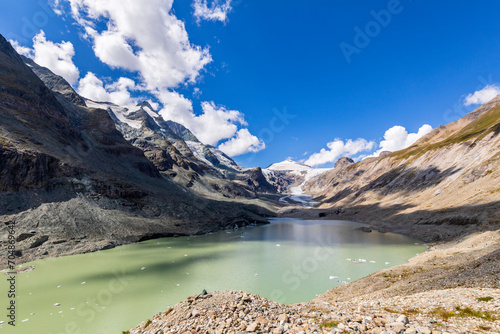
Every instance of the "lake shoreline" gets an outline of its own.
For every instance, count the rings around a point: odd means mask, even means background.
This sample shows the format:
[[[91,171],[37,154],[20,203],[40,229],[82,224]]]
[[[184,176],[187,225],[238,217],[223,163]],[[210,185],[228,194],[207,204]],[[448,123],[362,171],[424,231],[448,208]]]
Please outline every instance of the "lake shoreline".
[[[479,218],[481,212],[490,210],[489,206],[479,207],[474,210],[469,209],[459,210],[444,210],[437,212],[417,210],[402,214],[398,209],[389,207],[380,207],[376,205],[362,207],[316,207],[312,208],[292,207],[284,207],[276,213],[280,217],[307,219],[344,220],[362,223],[370,226],[374,230],[381,232],[389,232],[401,234],[432,244],[457,240],[477,232],[484,232],[500,229],[500,222],[490,223],[480,223]]]
[[[68,237],[63,234],[58,234],[54,235],[43,233],[21,233],[16,236],[15,249],[19,252],[14,260],[16,266],[23,265],[32,261],[91,253],[149,240],[197,235],[204,235],[215,232],[225,230],[236,225],[240,227],[251,226],[259,226],[269,224],[269,218],[254,218],[253,220],[240,218],[219,224],[216,224],[211,227],[191,227],[184,229],[182,227],[174,226],[167,231],[163,232],[160,231],[153,233],[147,231],[143,232],[136,230],[125,238],[117,238],[90,236],[83,235],[78,237]],[[0,270],[7,269],[7,262],[0,263]],[[7,255],[6,246],[0,251],[0,255]],[[16,220],[9,221],[5,220],[5,226]],[[7,241],[0,243],[0,248],[3,244],[7,245]]]
[[[173,333],[200,329],[204,333],[228,333],[266,331],[273,333],[342,333],[346,331],[364,333],[400,332],[407,333],[500,333],[500,322],[493,319],[500,319],[500,284],[498,280],[500,257],[500,230],[478,233],[456,240],[433,245],[427,251],[412,258],[405,264],[378,271],[361,279],[328,291],[309,302],[289,305],[284,305],[242,292],[215,292],[205,296],[197,295],[186,300],[142,323],[127,333]]]
[[[482,310],[500,318],[500,307],[489,310],[490,304],[475,302],[461,297],[466,290],[469,295],[482,295],[488,290],[488,297],[494,297],[492,303],[500,304],[500,285],[494,279],[500,272],[496,264],[500,263],[500,234],[497,230],[489,232],[477,232],[467,236],[445,241],[431,243],[427,251],[410,259],[407,264],[381,270],[351,283],[328,291],[309,302],[292,305],[281,305],[290,313],[296,312],[300,317],[290,317],[289,327],[279,333],[293,333],[300,328],[307,333],[312,333],[310,329],[318,327],[322,332],[329,333],[320,325],[330,322],[342,323],[347,328],[357,327],[360,323],[352,321],[361,317],[373,319],[364,323],[367,328],[377,323],[375,319],[383,326],[371,327],[369,333],[377,327],[388,331],[388,320],[395,320],[402,316],[407,316],[410,322],[405,328],[411,333],[411,328],[424,327],[438,333],[440,328],[443,332],[460,333],[447,328],[452,327],[460,328],[461,323],[475,332],[479,326],[500,330],[496,323],[480,318],[465,319],[453,317],[444,321],[432,313],[439,309],[432,294],[448,296],[442,302],[451,313],[455,307],[472,307],[472,310]],[[319,322],[308,322],[312,319],[309,309],[323,309]],[[407,235],[404,230],[391,231],[360,221],[376,230]],[[159,324],[173,321],[168,315],[151,320]],[[335,220],[329,217],[325,218],[314,217],[318,212],[308,212],[310,220]],[[336,220],[349,220],[348,215],[336,214]],[[418,311],[409,307],[408,300],[413,300],[414,305],[419,305]],[[445,327],[429,326],[431,320],[445,325]],[[304,320],[310,325],[306,329],[296,323]],[[262,329],[262,324],[254,325],[254,321],[244,325]],[[408,308],[398,313],[386,310],[400,310],[402,306]],[[147,331],[133,331],[129,333],[150,333]],[[228,297],[226,292],[213,293]],[[241,322],[238,328],[234,328],[235,332],[242,329]],[[261,297],[251,296],[252,301],[256,300]],[[185,308],[185,301],[178,304]],[[267,312],[274,311],[264,307]],[[432,286],[427,283],[436,281]],[[259,317],[267,316],[263,312]],[[189,307],[190,313],[195,309]],[[274,328],[278,331],[281,325]],[[485,269],[478,272],[477,268]],[[79,254],[88,252],[76,252]]]

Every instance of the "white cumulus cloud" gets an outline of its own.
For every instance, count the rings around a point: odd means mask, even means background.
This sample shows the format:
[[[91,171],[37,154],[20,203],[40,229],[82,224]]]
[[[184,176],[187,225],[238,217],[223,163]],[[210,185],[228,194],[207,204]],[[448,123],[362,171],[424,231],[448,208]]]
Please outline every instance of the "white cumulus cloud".
[[[172,10],[173,0],[149,0],[147,7],[141,1],[104,0],[58,0],[55,5],[58,10],[62,10],[61,2],[65,1],[70,4],[72,18],[83,28],[84,35],[91,43],[96,57],[112,68],[120,69],[139,74],[140,79],[137,85],[122,78],[115,83],[106,85],[94,73],[89,73],[80,81],[79,92],[90,99],[107,100],[118,104],[131,100],[129,91],[140,88],[155,96],[161,104],[159,113],[167,120],[171,120],[181,123],[189,129],[204,143],[216,146],[221,141],[234,139],[231,143],[234,152],[240,152],[235,147],[245,141],[249,143],[245,149],[250,151],[260,147],[248,130],[242,128],[247,126],[242,113],[208,101],[201,102],[201,114],[195,114],[192,101],[176,91],[182,85],[196,83],[205,68],[212,60],[208,47],[201,47],[191,43],[183,21],[179,20]],[[196,18],[201,19],[226,21],[227,15],[231,9],[231,0],[215,0],[210,5],[205,1],[194,0],[193,6]],[[103,29],[102,22],[107,22]]]
[[[405,127],[399,126],[395,126],[387,130],[384,135],[384,140],[381,141],[379,145],[380,149],[371,156],[377,156],[383,151],[388,151],[392,152],[400,150],[408,147],[412,145],[419,139],[423,136],[429,133],[433,129],[429,124],[425,124],[420,127],[417,133],[408,133]]]
[[[376,143],[372,141],[368,141],[362,138],[359,138],[355,140],[350,139],[344,142],[343,140],[337,139],[327,144],[328,149],[323,148],[317,153],[312,154],[309,158],[304,161],[305,164],[312,166],[316,166],[325,164],[330,162],[334,162],[341,157],[346,156],[352,156],[358,153],[366,151],[371,151],[376,147]]]
[[[433,128],[429,124],[425,124],[419,128],[418,133],[409,133],[403,126],[395,126],[387,130],[384,135],[384,139],[378,145],[379,149],[375,152],[370,154],[377,146],[376,142],[360,138],[353,140],[350,139],[344,142],[343,140],[337,139],[327,144],[328,149],[323,148],[317,153],[312,154],[304,163],[311,166],[316,166],[334,162],[344,156],[351,157],[365,151],[365,154],[356,156],[357,160],[369,157],[377,157],[383,151],[390,151],[392,152],[406,148],[414,144],[419,139],[430,132]]]
[[[33,50],[30,48],[22,46],[16,41],[14,40],[9,40],[9,41],[18,54],[22,55],[29,58],[33,58]]]
[[[111,102],[116,104],[125,106],[130,105],[136,105],[138,101],[131,97],[130,90],[138,90],[138,88],[132,79],[121,77],[115,82],[105,85],[103,81],[97,77],[94,73],[88,72],[84,78],[80,79],[78,87],[78,93],[82,96],[98,102]]]
[[[500,94],[500,87],[499,87],[495,85],[488,85],[483,88],[483,89],[476,91],[473,93],[469,94],[465,97],[464,104],[466,106],[483,104],[488,102],[495,97]]]
[[[193,4],[194,14],[193,14],[197,20],[198,24],[202,20],[217,21],[226,22],[228,15],[232,8],[231,5],[231,0],[222,1],[218,0],[213,0],[212,4],[208,6],[207,0],[194,0]]]
[[[186,82],[195,82],[201,71],[212,60],[208,47],[202,48],[191,43],[183,21],[179,20],[173,13],[172,8],[173,0],[149,0],[147,5],[140,1],[109,0],[105,1],[91,0],[67,0],[71,6],[72,15],[78,24],[84,28],[86,37],[92,42],[95,55],[103,62],[113,68],[118,68],[139,73],[149,89],[163,89],[174,88]],[[99,30],[98,22],[107,21],[106,28]]]
[[[147,7],[140,1],[105,0],[57,0],[54,6],[59,10],[63,10],[62,2],[70,3],[72,17],[82,28],[85,36],[91,43],[96,57],[111,68],[124,70],[140,75],[137,83],[120,78],[117,82],[107,85],[93,73],[88,73],[80,82],[78,92],[92,100],[106,100],[119,104],[131,102],[130,91],[141,89],[155,96],[161,104],[159,113],[167,120],[171,120],[181,123],[189,129],[204,143],[216,146],[220,141],[234,139],[235,143],[251,142],[249,150],[259,147],[245,132],[238,132],[247,126],[242,113],[210,101],[201,102],[201,114],[194,113],[192,101],[176,91],[180,86],[196,83],[205,68],[212,60],[208,47],[202,47],[191,43],[183,21],[178,19],[172,9],[173,0],[149,0]],[[215,0],[210,5],[205,1],[194,0],[193,7],[197,18],[202,19],[226,21],[227,15],[231,9],[230,0]]]
[[[194,115],[192,102],[179,93],[169,91],[158,95],[165,108],[160,111],[160,115],[167,120],[172,120],[181,123],[193,132],[203,143],[215,146],[222,140],[231,138],[237,134],[238,130],[238,125],[246,126],[247,124],[242,113],[236,110],[231,110],[221,105],[217,105],[212,101],[205,101],[201,103],[202,115]]]
[[[80,75],[79,71],[73,62],[75,51],[72,43],[63,41],[60,43],[55,43],[46,39],[45,33],[42,29],[33,39],[33,49],[25,47],[19,45],[17,41],[11,41],[11,43],[18,53],[33,59],[40,66],[46,67],[56,74],[61,76],[72,85],[76,84]]]
[[[255,153],[264,149],[265,149],[265,143],[257,137],[251,134],[248,129],[240,129],[235,136],[227,141],[220,144],[218,148],[220,150],[226,154],[231,157],[240,155],[251,152]]]

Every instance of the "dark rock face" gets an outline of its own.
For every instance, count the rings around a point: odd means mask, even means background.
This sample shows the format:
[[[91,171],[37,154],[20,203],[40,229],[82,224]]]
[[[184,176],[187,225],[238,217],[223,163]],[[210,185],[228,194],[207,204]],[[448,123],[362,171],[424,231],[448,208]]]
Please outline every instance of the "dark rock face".
[[[348,157],[342,157],[335,163],[334,167],[336,168],[340,167],[344,167],[354,163],[354,160]]]
[[[274,185],[268,182],[262,171],[263,170],[259,167],[253,169],[249,169],[237,174],[237,178],[242,182],[246,182],[249,188],[253,191],[263,193],[276,193],[277,189]]]
[[[45,242],[49,240],[49,236],[47,236],[46,235],[38,238],[31,244],[29,248],[35,248],[40,246],[45,243]]]
[[[172,121],[166,121],[167,124],[174,133],[185,141],[190,141],[199,142],[198,138],[190,131],[187,128],[180,124]]]
[[[56,75],[48,69],[40,66],[30,59],[23,56],[21,56],[22,59],[31,69],[45,84],[48,88],[54,92],[62,94],[66,99],[75,104],[81,106],[85,106],[84,99],[75,92],[73,88],[69,85],[67,81],[60,76]]]
[[[113,119],[105,109],[87,107],[85,103],[63,79],[27,60],[29,67],[4,38],[0,35],[0,221],[15,222],[19,242],[17,246],[23,262],[44,257],[74,254],[108,248],[112,246],[138,241],[147,236],[183,235],[205,233],[237,224],[266,223],[262,215],[271,216],[270,212],[256,206],[210,200],[199,196],[168,177],[168,173],[175,173],[175,168],[187,170],[195,178],[209,168],[187,158],[190,149],[180,141],[174,145],[165,138],[179,138],[166,126],[166,137],[147,138],[148,134],[155,135],[154,127],[163,127],[148,116],[144,109],[150,107],[143,103],[133,117],[143,122],[150,131],[135,137],[132,145],[117,128]]]
[[[0,191],[17,191],[32,188],[38,188],[46,186],[54,179],[60,176],[76,176],[80,172],[78,168],[65,165],[59,160],[52,156],[42,153],[32,152],[30,153],[18,152],[2,148],[0,148]]]
[[[232,169],[238,170],[242,168],[235,162],[235,161],[225,154],[214,147],[210,145],[206,145],[202,144],[196,136],[188,129],[182,125],[178,123],[171,121],[166,121],[167,124],[171,130],[185,142],[191,142],[198,143],[202,149],[202,152],[200,152],[204,159],[208,161],[211,165],[217,169],[225,169],[223,170]],[[220,160],[223,158],[224,162]],[[217,155],[214,153],[216,151]]]

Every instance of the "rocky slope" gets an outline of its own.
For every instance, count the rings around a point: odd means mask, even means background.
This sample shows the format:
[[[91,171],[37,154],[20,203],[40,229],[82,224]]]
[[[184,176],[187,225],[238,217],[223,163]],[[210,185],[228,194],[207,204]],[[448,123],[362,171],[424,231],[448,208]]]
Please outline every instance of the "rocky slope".
[[[330,171],[309,181],[303,188],[323,204],[317,210],[309,212],[305,215],[348,219],[364,222],[394,231],[403,232],[427,241],[444,240],[467,234],[477,230],[494,230],[500,227],[500,124],[500,96],[496,98],[457,121],[435,129],[409,148],[376,158],[368,158],[354,164],[340,164]]]
[[[261,177],[262,173],[260,169],[244,169],[222,152],[214,147],[201,143],[192,132],[180,124],[172,121],[165,121],[147,102],[143,102],[136,106],[118,106],[111,103],[86,100],[87,107],[106,109],[114,121],[118,129],[131,144],[141,149],[149,160],[156,166],[163,175],[203,196],[234,198],[240,197],[247,198],[256,198],[258,192],[276,192],[275,188],[267,182],[265,178]]]
[[[16,249],[19,263],[42,257],[78,253],[112,247],[116,245],[161,236],[202,233],[230,226],[266,222],[262,215],[271,214],[268,210],[249,204],[204,198],[166,177],[160,167],[147,157],[148,151],[130,144],[116,128],[113,120],[105,109],[86,107],[84,102],[62,78],[54,76],[51,72],[21,58],[4,38],[0,36],[0,221],[15,225]],[[2,243],[6,243],[7,235],[4,227],[1,238]],[[1,245],[3,255],[7,249]]]

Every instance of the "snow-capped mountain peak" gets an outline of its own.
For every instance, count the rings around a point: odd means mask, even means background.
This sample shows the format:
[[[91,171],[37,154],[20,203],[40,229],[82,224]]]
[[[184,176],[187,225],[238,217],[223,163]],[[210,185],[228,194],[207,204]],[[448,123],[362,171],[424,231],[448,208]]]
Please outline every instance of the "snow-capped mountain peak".
[[[303,194],[301,186],[310,179],[331,169],[327,168],[314,168],[306,164],[294,161],[291,159],[287,159],[281,162],[272,164],[262,171],[269,183],[274,184],[282,193],[288,192],[294,194]]]
[[[275,163],[271,165],[266,168],[268,170],[291,171],[305,171],[313,169],[312,167],[302,163],[294,161],[290,159],[285,159],[287,160],[277,163]]]

